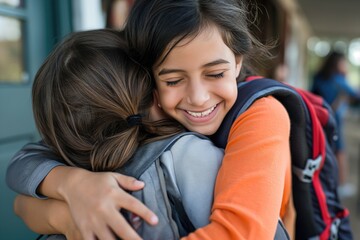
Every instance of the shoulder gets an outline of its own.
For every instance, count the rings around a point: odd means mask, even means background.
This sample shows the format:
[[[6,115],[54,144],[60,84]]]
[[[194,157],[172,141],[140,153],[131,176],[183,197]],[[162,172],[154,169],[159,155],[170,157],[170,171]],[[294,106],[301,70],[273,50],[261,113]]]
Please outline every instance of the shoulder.
[[[261,110],[266,108],[267,109],[271,111],[282,112],[286,112],[286,110],[284,106],[282,105],[280,101],[275,98],[271,96],[267,96],[269,97],[265,97],[261,98],[254,102],[252,108],[255,109]],[[251,109],[251,108],[252,107],[248,108]],[[265,111],[268,112],[270,111]]]
[[[210,140],[201,138],[195,135],[185,135],[175,142],[169,151],[165,152],[161,159],[163,164],[163,168],[168,172],[166,181],[169,186],[172,183],[171,189],[177,189],[172,193],[176,196],[181,199],[185,210],[190,220],[196,228],[203,227],[209,223],[209,217],[213,200],[213,193],[216,177],[223,158],[223,150],[214,146]]]
[[[271,96],[267,96],[269,97],[263,97],[257,100],[242,114],[238,117],[237,121],[242,120],[246,118],[249,118],[259,120],[269,120],[273,121],[275,120],[286,121],[284,122],[289,121],[289,117],[286,109],[282,104],[282,103],[275,98]]]
[[[346,78],[344,74],[338,74],[340,73],[333,75],[333,79],[338,82],[342,82],[346,81]]]
[[[290,131],[290,119],[286,109],[277,99],[271,96],[267,96],[269,97],[264,97],[257,100],[242,114],[236,119],[231,129],[231,133],[238,132],[246,133],[255,132],[260,135],[272,134],[274,133],[284,135],[282,134],[288,135]]]
[[[183,136],[174,143],[170,149],[171,152],[175,158],[191,157],[192,158],[200,157],[211,156],[215,154],[216,156],[221,155],[223,154],[223,150],[215,146],[209,139],[205,138],[200,138],[199,136],[190,134],[191,135],[187,135]]]
[[[195,135],[185,135],[175,142],[169,150],[163,154],[162,159],[163,163],[167,162],[166,165],[172,165],[174,169],[178,176],[183,176],[196,175],[198,171],[204,171],[212,169],[218,169],[222,161],[224,151],[216,146],[208,139],[203,139]]]

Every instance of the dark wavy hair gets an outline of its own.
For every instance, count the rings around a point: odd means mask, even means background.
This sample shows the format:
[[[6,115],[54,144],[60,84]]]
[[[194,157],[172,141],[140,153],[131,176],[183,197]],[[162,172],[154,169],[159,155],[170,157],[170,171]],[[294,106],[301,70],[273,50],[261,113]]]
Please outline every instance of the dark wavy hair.
[[[162,62],[173,47],[183,39],[190,37],[195,37],[206,27],[215,25],[219,30],[226,45],[233,51],[235,55],[242,55],[244,58],[243,68],[239,78],[242,80],[247,73],[252,67],[247,59],[255,59],[262,56],[270,56],[267,48],[256,39],[250,32],[249,27],[251,23],[248,19],[248,6],[244,0],[150,0],[136,0],[128,18],[124,31],[129,44],[132,56],[149,69]]]
[[[168,136],[182,131],[182,126],[172,120],[165,120],[154,122],[148,120],[149,109],[153,103],[153,83],[147,71],[141,66],[128,57],[126,43],[117,31],[110,30],[95,30],[75,33],[68,37],[53,50],[41,67],[36,75],[32,90],[33,110],[36,124],[45,142],[61,157],[70,165],[77,166],[96,171],[109,171],[117,169],[130,159],[140,144]],[[128,126],[127,117],[137,114],[142,115],[142,125]]]

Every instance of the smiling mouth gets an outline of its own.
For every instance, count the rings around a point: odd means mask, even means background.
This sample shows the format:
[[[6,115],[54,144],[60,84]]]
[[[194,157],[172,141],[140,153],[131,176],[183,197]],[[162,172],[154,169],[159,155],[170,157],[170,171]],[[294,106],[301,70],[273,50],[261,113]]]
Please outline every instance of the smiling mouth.
[[[196,112],[185,110],[185,112],[194,117],[199,118],[205,117],[211,114],[216,108],[218,104],[216,104],[216,105],[210,108],[209,109],[202,112]]]

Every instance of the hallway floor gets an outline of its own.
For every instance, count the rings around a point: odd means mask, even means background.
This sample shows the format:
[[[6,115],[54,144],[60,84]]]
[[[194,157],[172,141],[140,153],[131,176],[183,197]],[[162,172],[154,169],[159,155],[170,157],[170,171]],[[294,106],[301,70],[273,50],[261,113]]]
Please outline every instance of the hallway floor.
[[[345,124],[345,131],[347,151],[349,163],[349,174],[348,178],[350,182],[356,186],[357,190],[357,194],[351,197],[343,199],[343,204],[349,209],[350,213],[350,217],[352,228],[354,235],[354,240],[360,239],[360,112],[350,114],[346,119]]]

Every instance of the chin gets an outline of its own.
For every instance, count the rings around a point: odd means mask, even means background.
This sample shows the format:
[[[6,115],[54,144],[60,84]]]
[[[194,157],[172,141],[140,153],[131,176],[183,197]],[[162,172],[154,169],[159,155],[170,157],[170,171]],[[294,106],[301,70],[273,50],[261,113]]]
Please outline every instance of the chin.
[[[216,128],[215,130],[211,129],[203,129],[196,128],[192,129],[188,129],[191,131],[199,133],[203,135],[209,136],[214,134],[216,132]]]

